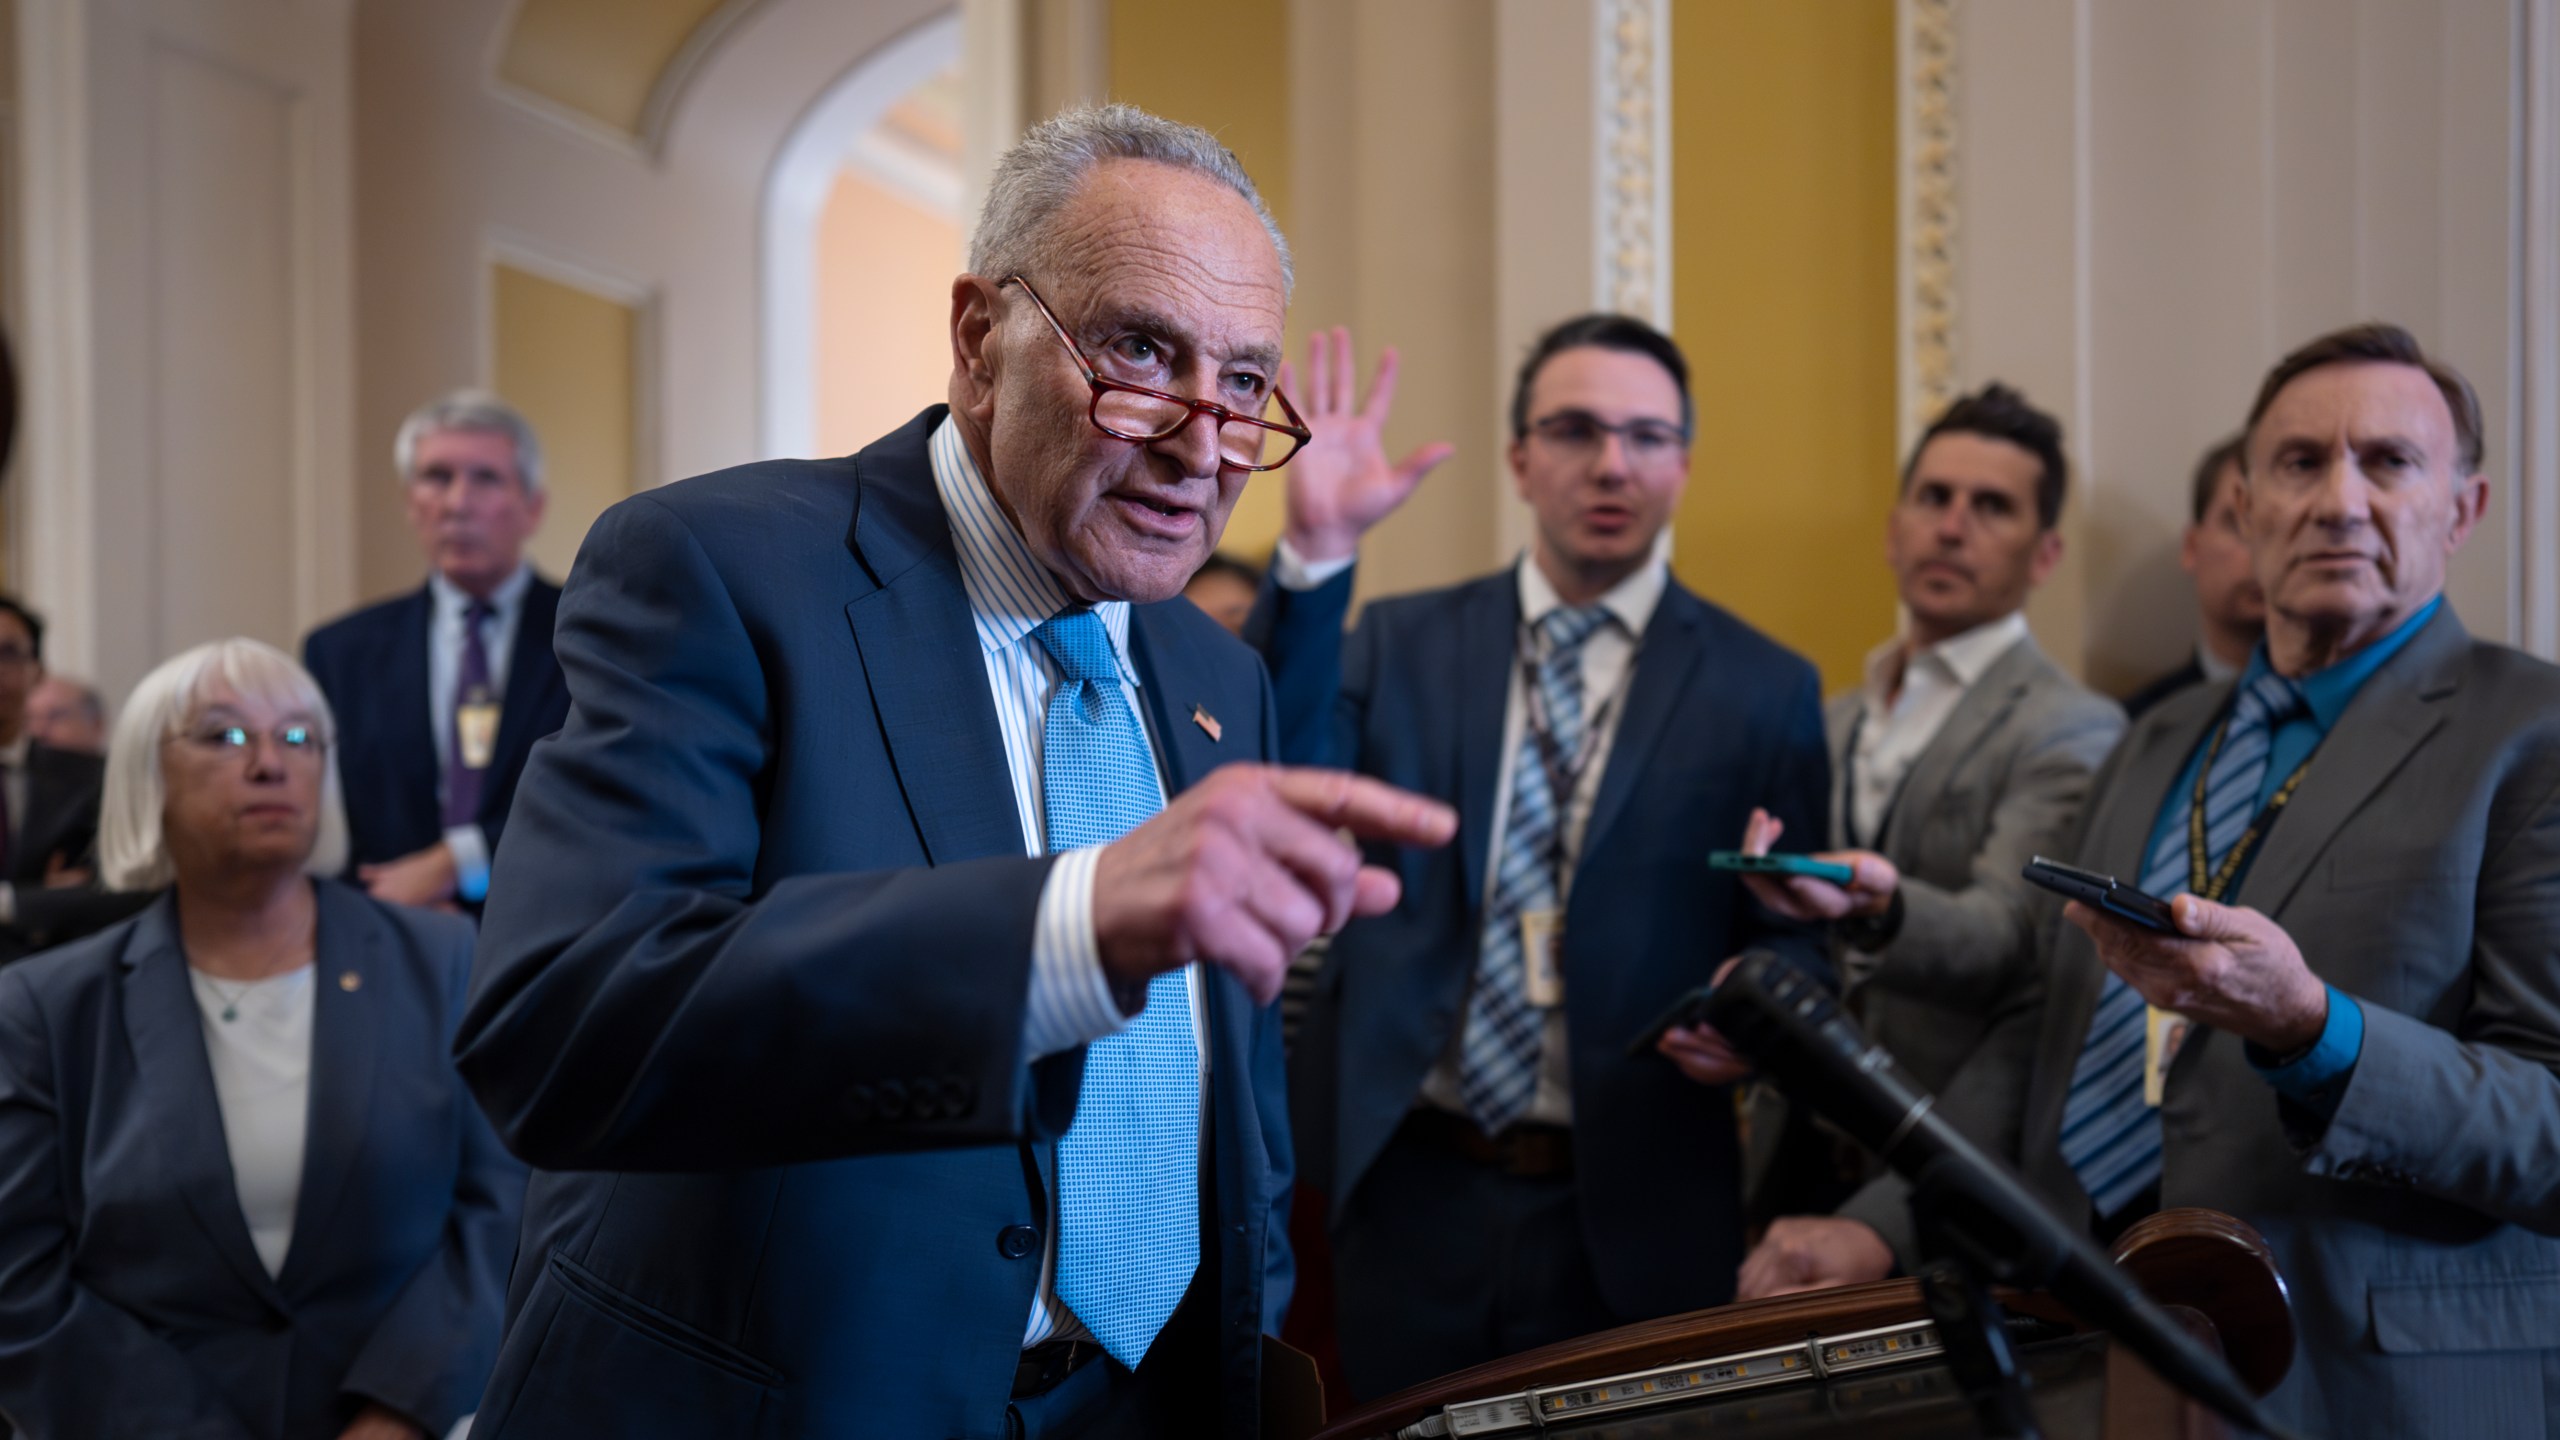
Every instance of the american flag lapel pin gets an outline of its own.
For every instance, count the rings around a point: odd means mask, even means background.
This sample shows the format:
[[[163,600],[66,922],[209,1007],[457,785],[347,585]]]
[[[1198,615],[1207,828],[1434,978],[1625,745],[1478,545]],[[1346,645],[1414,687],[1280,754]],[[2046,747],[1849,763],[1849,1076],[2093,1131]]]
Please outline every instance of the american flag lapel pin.
[[[1220,722],[1201,705],[1196,702],[1191,709],[1191,718],[1209,737],[1214,744],[1222,740],[1223,727]]]

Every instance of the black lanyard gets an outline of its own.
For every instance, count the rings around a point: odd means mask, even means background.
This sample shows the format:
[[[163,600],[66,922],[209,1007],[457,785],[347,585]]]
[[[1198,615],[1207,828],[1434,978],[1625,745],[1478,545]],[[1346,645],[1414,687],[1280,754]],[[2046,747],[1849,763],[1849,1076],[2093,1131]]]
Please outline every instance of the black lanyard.
[[[1596,758],[1611,714],[1631,685],[1641,645],[1640,639],[1611,692],[1587,715],[1574,753],[1567,755],[1555,734],[1546,705],[1532,625],[1524,622],[1518,631],[1517,651],[1524,694],[1523,721],[1548,783],[1555,814],[1547,856],[1560,904],[1566,888],[1569,868],[1566,840],[1567,823],[1571,805],[1591,762]],[[1573,658],[1578,668],[1582,660],[1578,652]]]
[[[2190,892],[2218,904],[2235,889],[2251,858],[2290,802],[2313,761],[2309,756],[2293,771],[2235,841],[2218,868],[2212,865],[2207,846],[2206,805],[2212,766],[2227,737],[2233,716],[2227,712],[2216,730],[2198,769],[2193,789],[2189,822]],[[2272,750],[2275,727],[2270,724],[2268,738]]]

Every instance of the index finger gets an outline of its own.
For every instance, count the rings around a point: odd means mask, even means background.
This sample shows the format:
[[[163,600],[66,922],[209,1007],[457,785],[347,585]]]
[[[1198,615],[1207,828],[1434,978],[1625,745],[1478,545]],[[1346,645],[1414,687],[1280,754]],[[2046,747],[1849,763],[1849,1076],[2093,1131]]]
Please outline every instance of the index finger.
[[[1456,810],[1440,801],[1349,772],[1305,767],[1276,767],[1272,787],[1281,800],[1303,814],[1331,826],[1346,829],[1359,838],[1434,847],[1447,843],[1456,834]]]

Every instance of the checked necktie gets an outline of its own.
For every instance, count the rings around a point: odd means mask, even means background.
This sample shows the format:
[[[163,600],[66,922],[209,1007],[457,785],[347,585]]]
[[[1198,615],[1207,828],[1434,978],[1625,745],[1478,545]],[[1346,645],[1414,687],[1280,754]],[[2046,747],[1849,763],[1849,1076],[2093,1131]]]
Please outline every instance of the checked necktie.
[[[1060,1210],[1056,1291],[1113,1357],[1134,1370],[1188,1288],[1199,1261],[1198,1206],[1199,1062],[1183,970],[1156,975],[1138,1019],[1088,1047],[1076,1118],[1057,1149]],[[1149,741],[1123,693],[1109,635],[1096,613],[1082,608],[1053,617],[1031,632],[1062,673],[1046,709],[1042,768],[1047,847],[1053,853],[1112,842],[1161,810],[1161,793]]]
[[[2099,1217],[2110,1217],[2160,1179],[2162,1150],[2160,1118],[2144,1097],[2147,1007],[2140,994],[2109,970],[2072,1078],[2061,1131],[2061,1153],[2081,1180]],[[2298,686],[2270,671],[2239,693],[2206,784],[2205,820],[2208,872],[2219,866],[2259,812],[2275,729],[2306,708]],[[2194,791],[2185,791],[2175,822],[2161,836],[2142,873],[2140,889],[2164,898],[2193,889],[2190,844]]]
[[[1570,796],[1555,796],[1533,727],[1525,724],[1512,766],[1510,800],[1494,882],[1487,898],[1479,957],[1461,1044],[1460,1090],[1468,1111],[1485,1134],[1496,1134],[1519,1118],[1535,1095],[1544,1017],[1528,999],[1521,915],[1562,907],[1554,861]],[[1535,627],[1541,653],[1535,672],[1554,750],[1564,756],[1579,756],[1584,736],[1581,648],[1610,616],[1605,607],[1559,607],[1542,616]]]

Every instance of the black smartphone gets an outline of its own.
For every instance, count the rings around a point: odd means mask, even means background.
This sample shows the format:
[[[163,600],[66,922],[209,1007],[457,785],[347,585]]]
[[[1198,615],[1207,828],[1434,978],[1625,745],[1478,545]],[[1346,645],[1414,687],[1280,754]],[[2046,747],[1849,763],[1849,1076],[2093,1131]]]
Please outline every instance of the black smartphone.
[[[1850,866],[1816,859],[1806,855],[1777,853],[1757,855],[1734,851],[1713,851],[1707,856],[1710,868],[1745,873],[1810,876],[1845,888],[1855,881],[1855,872]]]
[[[1699,985],[1677,998],[1628,1045],[1626,1053],[1629,1058],[1636,1058],[1653,1052],[1664,1034],[1674,1028],[1684,1028],[1702,1022],[1706,1016],[1708,1000],[1714,988],[1712,983]]]
[[[2022,870],[2023,877],[2030,882],[2064,896],[2081,901],[2119,918],[2163,933],[2180,934],[2169,902],[2105,876],[2040,857],[2034,857]]]

